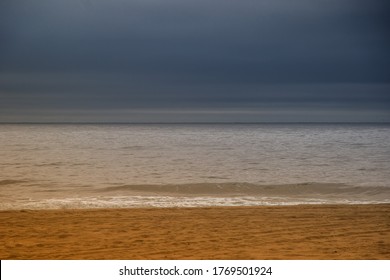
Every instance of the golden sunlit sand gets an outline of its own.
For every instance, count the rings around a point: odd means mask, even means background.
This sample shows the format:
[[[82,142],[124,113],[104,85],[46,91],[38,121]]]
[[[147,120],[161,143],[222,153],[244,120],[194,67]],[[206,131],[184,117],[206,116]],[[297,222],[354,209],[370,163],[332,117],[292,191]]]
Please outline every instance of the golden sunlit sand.
[[[7,259],[390,259],[390,204],[380,205],[315,205],[255,207],[168,208],[130,209],[44,210],[0,211],[0,259]]]

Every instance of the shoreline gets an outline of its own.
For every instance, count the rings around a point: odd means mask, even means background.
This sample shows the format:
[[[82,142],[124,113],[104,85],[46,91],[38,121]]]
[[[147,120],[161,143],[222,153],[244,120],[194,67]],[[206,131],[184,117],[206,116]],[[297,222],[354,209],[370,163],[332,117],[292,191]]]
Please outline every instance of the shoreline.
[[[21,210],[0,210],[0,259],[139,259],[143,260],[154,259],[390,259],[390,204],[312,204],[288,206],[256,206],[169,208],[136,208]]]
[[[260,206],[334,204],[377,204],[390,203],[390,186],[361,186],[338,183],[313,183],[275,184],[263,184],[239,182],[211,183],[193,183],[153,185],[127,184],[111,185],[103,187],[68,187],[39,185],[32,188],[22,185],[18,188],[13,180],[0,180],[2,188],[2,196],[0,200],[0,210],[45,209],[121,208],[160,207],[199,207]]]

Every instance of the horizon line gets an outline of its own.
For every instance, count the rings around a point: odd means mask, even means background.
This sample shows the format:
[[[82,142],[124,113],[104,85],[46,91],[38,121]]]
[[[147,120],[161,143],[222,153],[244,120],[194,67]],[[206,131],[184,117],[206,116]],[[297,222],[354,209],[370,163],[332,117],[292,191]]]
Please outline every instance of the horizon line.
[[[132,124],[136,125],[159,124],[390,124],[390,122],[384,121],[370,121],[362,122],[354,121],[356,122],[334,121],[318,121],[314,122],[306,121],[308,122],[296,121],[298,122],[292,121],[288,122],[288,121],[284,122],[280,121],[276,122],[269,121],[263,122],[119,122],[121,121],[115,122],[97,122],[99,121],[91,122],[87,122],[83,121],[77,122],[68,122],[70,121],[64,122],[30,122],[1,122],[0,120],[0,125],[7,124]]]

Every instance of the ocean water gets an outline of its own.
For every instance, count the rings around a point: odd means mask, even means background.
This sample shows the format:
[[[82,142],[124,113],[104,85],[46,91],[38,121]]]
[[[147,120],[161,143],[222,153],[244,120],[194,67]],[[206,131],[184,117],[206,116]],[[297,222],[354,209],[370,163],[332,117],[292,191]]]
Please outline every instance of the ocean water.
[[[386,124],[0,124],[0,209],[84,208],[105,207],[161,207],[249,205],[274,205],[316,203],[390,203],[390,125]]]

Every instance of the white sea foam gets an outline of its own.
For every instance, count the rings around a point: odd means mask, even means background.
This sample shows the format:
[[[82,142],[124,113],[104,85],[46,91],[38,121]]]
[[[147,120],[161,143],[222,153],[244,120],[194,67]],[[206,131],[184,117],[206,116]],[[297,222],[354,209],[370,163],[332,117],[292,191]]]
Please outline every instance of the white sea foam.
[[[306,199],[295,199],[280,197],[191,197],[153,196],[120,196],[116,197],[109,197],[99,198],[95,197],[73,198],[52,199],[30,200],[30,201],[7,203],[0,203],[0,209],[4,210],[31,209],[73,209],[96,208],[133,208],[156,207],[199,207],[222,206],[256,206],[287,205],[314,204],[367,204],[390,203],[390,199],[380,200],[363,200],[335,199],[331,200],[327,199],[305,198]]]

